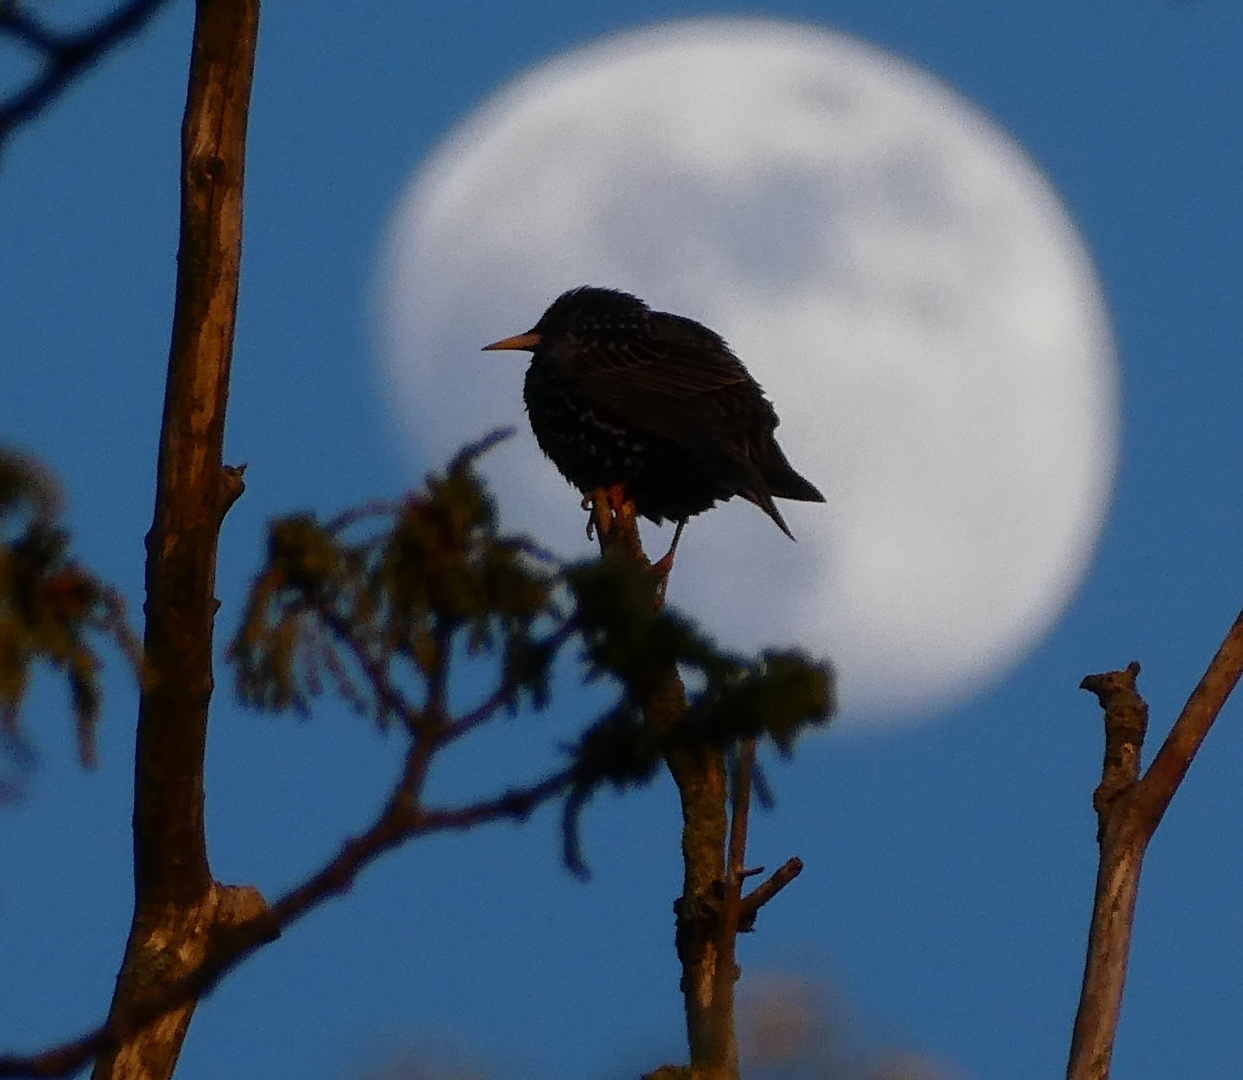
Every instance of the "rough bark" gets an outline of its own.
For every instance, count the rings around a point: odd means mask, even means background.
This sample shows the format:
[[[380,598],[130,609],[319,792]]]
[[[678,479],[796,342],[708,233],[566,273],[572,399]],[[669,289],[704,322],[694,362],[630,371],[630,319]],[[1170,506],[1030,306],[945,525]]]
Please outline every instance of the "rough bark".
[[[1147,727],[1147,707],[1135,687],[1140,665],[1133,663],[1126,670],[1085,677],[1080,686],[1096,694],[1105,712],[1106,743],[1102,779],[1092,799],[1098,816],[1098,841],[1101,849],[1081,998],[1075,1021],[1068,1074],[1069,1080],[1102,1080],[1107,1076],[1120,1011],[1140,874],[1150,832],[1129,804],[1138,780],[1141,750]]]
[[[147,538],[145,653],[147,666],[139,711],[135,770],[134,841],[135,914],[110,1013],[114,1017],[197,968],[205,956],[214,930],[255,914],[262,904],[253,890],[229,890],[213,883],[205,842],[203,768],[209,702],[212,691],[212,631],[217,602],[214,595],[217,542],[224,513],[241,492],[240,471],[222,465],[223,437],[236,308],[241,245],[244,150],[258,16],[258,0],[198,0],[186,112],[182,132],[182,203],[175,308],[159,454],[154,522]],[[144,1029],[123,1047],[97,1061],[94,1080],[170,1077],[194,1008],[192,1002]]]
[[[682,982],[692,1074],[697,1080],[736,1080],[737,1058],[733,1021],[733,986],[737,976],[731,956],[723,955],[720,927],[724,898],[727,788],[725,754],[714,748],[672,746],[665,757],[679,792],[683,820],[682,843],[684,878],[682,894],[676,903],[676,946],[683,973]],[[669,681],[676,680],[683,713],[686,709],[680,681],[674,672]],[[664,709],[647,713],[659,723]]]

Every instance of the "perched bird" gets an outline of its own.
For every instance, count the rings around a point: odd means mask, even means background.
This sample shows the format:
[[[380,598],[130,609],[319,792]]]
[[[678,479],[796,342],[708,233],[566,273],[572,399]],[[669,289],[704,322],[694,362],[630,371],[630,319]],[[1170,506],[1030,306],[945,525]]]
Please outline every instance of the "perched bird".
[[[524,400],[537,443],[569,482],[587,497],[597,490],[623,488],[636,513],[659,524],[666,519],[679,523],[737,495],[757,505],[792,539],[773,498],[823,503],[821,492],[792,468],[773,436],[779,418],[759,386],[720,336],[692,319],[649,309],[644,302],[622,291],[579,286],[556,299],[530,331],[484,346],[485,350],[524,350],[533,354],[525,379]]]

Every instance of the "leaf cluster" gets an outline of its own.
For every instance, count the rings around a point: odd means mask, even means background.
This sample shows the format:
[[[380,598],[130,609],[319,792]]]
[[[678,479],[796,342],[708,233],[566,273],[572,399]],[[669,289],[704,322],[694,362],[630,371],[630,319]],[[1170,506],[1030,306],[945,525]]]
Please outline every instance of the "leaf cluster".
[[[806,725],[828,721],[833,709],[833,677],[828,664],[817,663],[800,651],[766,651],[756,658],[739,657],[722,649],[688,618],[657,603],[658,581],[645,566],[620,560],[608,559],[573,566],[566,575],[574,596],[576,624],[583,641],[588,680],[611,676],[625,688],[625,699],[638,705],[649,699],[660,680],[676,669],[698,688],[668,738],[697,743],[710,742],[723,746],[744,738],[769,736],[782,753],[789,753],[798,734]]]
[[[658,604],[658,581],[644,564],[609,558],[570,567],[566,575],[588,680],[608,679],[620,688],[616,703],[585,730],[571,750],[576,776],[565,803],[563,825],[566,864],[579,873],[584,872],[578,844],[578,817],[589,798],[606,783],[619,790],[648,783],[672,748],[709,746],[728,751],[743,739],[769,738],[783,756],[789,754],[800,731],[829,722],[835,705],[832,667],[796,651],[769,651],[748,659],[723,650],[684,616]]]
[[[554,594],[554,567],[528,541],[499,533],[493,501],[474,470],[476,459],[506,433],[500,433],[460,451],[443,474],[429,475],[426,488],[394,504],[373,504],[322,523],[309,513],[280,518],[270,525],[266,565],[253,583],[242,621],[229,651],[241,701],[264,710],[308,712],[311,699],[323,691],[325,674],[343,698],[384,725],[396,716],[413,732],[442,731],[449,724],[443,695],[455,646],[469,655],[500,655],[503,663],[494,707],[516,707],[524,691],[540,706],[546,701],[549,664],[555,651],[539,628],[561,619]]]
[[[831,669],[797,652],[769,652],[747,659],[722,650],[685,617],[660,606],[656,578],[646,564],[613,557],[561,567],[527,538],[501,533],[493,500],[476,470],[477,458],[505,435],[500,433],[462,450],[446,469],[398,503],[371,505],[324,522],[307,513],[280,518],[270,526],[266,564],[254,581],[241,625],[229,651],[241,700],[262,710],[306,712],[326,686],[382,724],[399,719],[426,763],[445,744],[526,702],[539,711],[548,705],[552,665],[568,646],[576,646],[585,682],[605,682],[617,691],[608,707],[587,721],[570,745],[549,796],[563,794],[566,859],[579,872],[578,815],[594,793],[607,784],[621,790],[650,782],[671,747],[711,745],[725,750],[741,739],[768,737],[785,754],[804,727],[827,721],[834,705]],[[450,710],[445,688],[456,661],[469,657],[492,661],[490,682],[471,710]],[[421,791],[406,792],[417,806]],[[481,681],[477,664],[470,678]]]
[[[54,485],[38,465],[18,453],[0,449],[0,732],[7,757],[21,764],[28,764],[33,754],[20,724],[20,708],[27,693],[33,668],[41,663],[63,672],[70,688],[80,759],[88,766],[95,761],[95,727],[100,701],[99,674],[102,662],[94,641],[101,635],[118,643],[137,668],[138,648],[127,630],[119,598],[68,556],[68,535],[59,524],[59,499]]]

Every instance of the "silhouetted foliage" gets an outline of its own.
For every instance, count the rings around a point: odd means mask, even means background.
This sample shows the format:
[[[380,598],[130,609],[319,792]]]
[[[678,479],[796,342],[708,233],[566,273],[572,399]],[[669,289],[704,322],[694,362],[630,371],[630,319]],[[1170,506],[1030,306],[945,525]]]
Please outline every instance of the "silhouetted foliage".
[[[10,135],[23,124],[35,118],[56,97],[110,50],[141,30],[166,0],[126,0],[100,19],[74,30],[66,31],[54,29],[31,12],[32,5],[21,0],[0,0],[0,36],[24,47],[37,58],[37,70],[27,81],[0,101],[0,154]]]
[[[383,724],[398,720],[430,759],[439,748],[522,703],[537,711],[548,707],[550,668],[568,645],[577,645],[587,682],[607,681],[616,691],[615,699],[567,747],[564,819],[566,865],[583,874],[577,839],[578,814],[603,784],[623,789],[651,782],[672,740],[727,748],[739,739],[769,736],[783,754],[807,725],[826,722],[833,710],[830,668],[792,651],[745,659],[724,652],[686,618],[657,604],[658,578],[643,565],[609,558],[562,567],[528,538],[501,533],[493,501],[475,470],[476,459],[506,435],[503,431],[461,451],[442,474],[429,475],[426,488],[394,504],[372,504],[322,523],[312,514],[298,514],[275,520],[269,530],[267,563],[252,585],[242,624],[229,650],[241,701],[265,710],[309,713],[311,701],[329,685],[346,701]],[[694,688],[682,721],[663,735],[644,719],[644,703],[654,683],[672,670],[685,672]],[[455,659],[493,659],[489,683],[472,669],[472,681],[489,687],[468,710],[450,710],[446,690]]]
[[[322,523],[308,513],[276,519],[269,528],[267,565],[253,583],[240,628],[230,648],[240,700],[259,709],[309,711],[310,700],[323,691],[325,674],[343,698],[384,725],[395,717],[414,733],[453,737],[488,717],[466,714],[453,723],[446,714],[445,683],[455,647],[469,656],[500,656],[499,685],[483,711],[517,707],[524,692],[538,708],[547,703],[549,667],[566,635],[550,628],[566,624],[555,593],[556,567],[527,539],[499,534],[493,501],[473,471],[474,460],[499,439],[494,436],[461,452],[442,475],[429,476],[426,490],[393,504],[375,504]]]
[[[33,751],[20,723],[20,709],[29,686],[32,669],[42,662],[64,673],[70,689],[80,757],[84,765],[94,764],[94,730],[100,701],[99,678],[101,660],[95,645],[100,638],[111,639],[138,665],[138,648],[126,627],[120,598],[68,557],[68,535],[59,523],[59,498],[53,483],[36,463],[12,451],[0,450],[0,731],[6,758],[20,766],[29,764]],[[6,784],[0,792],[12,791]]]

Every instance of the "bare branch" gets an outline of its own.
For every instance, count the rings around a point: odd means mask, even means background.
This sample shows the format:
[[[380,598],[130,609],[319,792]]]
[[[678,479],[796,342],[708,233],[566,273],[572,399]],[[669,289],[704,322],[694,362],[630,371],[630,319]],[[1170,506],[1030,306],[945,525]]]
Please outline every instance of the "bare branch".
[[[753,772],[754,774],[756,746],[754,738],[744,739],[738,749],[733,769],[732,787],[729,858],[727,865],[727,884],[735,884],[739,900],[741,896],[741,884],[746,875],[745,867],[745,857]]]
[[[147,537],[145,654],[148,674],[140,696],[135,767],[134,840],[135,912],[109,1015],[120,1025],[163,987],[194,976],[214,949],[214,937],[224,926],[218,900],[228,892],[213,880],[205,844],[203,769],[209,704],[213,688],[213,635],[218,538],[223,515],[242,490],[241,471],[223,466],[222,451],[239,282],[246,134],[258,23],[258,0],[198,0],[182,133],[181,224],[173,321],[157,470],[154,521]],[[128,1030],[129,1036],[97,1058],[94,1080],[167,1080],[175,1065],[193,1010],[193,998],[185,997],[180,1011],[160,1014],[160,1021]],[[138,17],[141,7],[112,19],[114,35]]]
[[[1147,731],[1148,713],[1147,705],[1136,689],[1136,679],[1141,670],[1139,663],[1133,661],[1125,670],[1085,676],[1079,687],[1095,694],[1104,712],[1105,748],[1102,779],[1094,794],[1093,803],[1098,816],[1098,838],[1103,838],[1110,811],[1119,798],[1129,793],[1137,783],[1140,769],[1142,745]]]
[[[1155,830],[1209,730],[1243,673],[1243,611],[1230,629],[1144,776],[1137,799],[1141,810],[1151,822],[1150,828]]]
[[[446,728],[443,736],[446,742],[459,738],[491,719],[512,698],[513,690],[504,679],[495,690],[472,710],[449,723]],[[550,654],[556,654],[578,629],[576,622],[571,619],[564,622],[540,644]]]
[[[721,889],[726,877],[727,817],[727,776],[724,750],[708,745],[685,745],[673,737],[689,711],[684,686],[675,665],[666,670],[646,673],[640,701],[646,725],[668,744],[664,758],[678,789],[682,813],[683,889],[675,905],[676,924],[675,943],[682,970],[680,985],[683,993],[692,1074],[715,1080],[737,1075],[737,1054],[732,1019],[733,964],[720,976],[728,980],[729,1019],[724,1023],[717,965],[722,963],[719,937]],[[622,560],[646,569],[651,567],[642,547],[632,504],[617,490],[598,489],[589,499],[591,520],[604,560]],[[658,605],[663,595],[663,585],[654,596]]]
[[[315,613],[336,640],[346,647],[367,678],[375,694],[377,711],[382,714],[393,713],[413,738],[418,722],[418,710],[410,704],[389,677],[384,665],[371,655],[347,621],[327,605],[322,603],[315,606]]]
[[[15,3],[0,4],[0,32],[41,54],[41,68],[29,82],[0,102],[0,149],[17,128],[35,118],[75,80],[113,48],[142,29],[166,0],[129,0],[117,7],[112,13],[84,29],[70,34],[58,34],[45,27]]]
[[[740,917],[739,928],[740,932],[753,932],[756,916],[760,908],[766,904],[795,879],[803,870],[802,860],[796,856],[786,861],[764,882],[744,898]]]
[[[714,983],[711,1007],[709,1012],[715,1060],[710,1064],[723,1076],[737,1076],[738,1068],[735,1005],[735,991],[740,972],[737,962],[737,937],[742,914],[742,888],[747,875],[745,867],[746,845],[753,775],[755,767],[755,739],[747,738],[738,746],[733,756],[731,779],[731,797],[728,848],[722,897],[716,920],[716,952],[718,957],[713,974]]]
[[[1204,739],[1243,671],[1243,612],[1233,624],[1147,771],[1138,780],[1142,747],[1147,725],[1147,706],[1135,687],[1140,664],[1133,662],[1123,670],[1085,677],[1080,686],[1096,694],[1104,712],[1106,744],[1102,778],[1092,801],[1097,812],[1100,856],[1081,995],[1076,1015],[1067,1070],[1068,1080],[1105,1080],[1108,1076],[1125,983],[1136,901],[1145,850]]]
[[[107,1023],[78,1039],[31,1056],[0,1056],[0,1077],[66,1077],[165,1015],[209,994],[227,974],[290,926],[327,901],[349,890],[359,874],[378,858],[410,840],[435,833],[467,829],[498,820],[523,820],[539,807],[566,792],[574,778],[573,765],[530,784],[512,788],[493,798],[457,807],[415,809],[412,786],[419,781],[418,769],[408,767],[379,816],[365,832],[347,841],[326,864],[267,908],[251,907],[251,917],[235,925],[216,924],[209,953],[199,967],[184,978],[114,1014]]]

